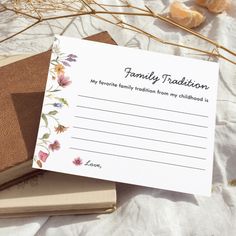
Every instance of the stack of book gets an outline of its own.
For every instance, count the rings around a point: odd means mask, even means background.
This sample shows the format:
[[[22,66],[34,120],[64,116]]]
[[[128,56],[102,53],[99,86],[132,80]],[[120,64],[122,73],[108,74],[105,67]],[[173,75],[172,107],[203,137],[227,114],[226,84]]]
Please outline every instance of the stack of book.
[[[33,56],[27,55],[12,57],[0,61],[0,105],[1,109],[0,116],[0,218],[23,216],[75,214],[111,212],[115,209],[116,201],[116,195],[115,184],[111,182],[68,175],[50,172],[43,172],[38,170],[32,169],[32,159],[35,146],[44,92],[47,76],[51,52],[49,51]],[[112,44],[116,44],[106,31],[86,38],[90,40]]]

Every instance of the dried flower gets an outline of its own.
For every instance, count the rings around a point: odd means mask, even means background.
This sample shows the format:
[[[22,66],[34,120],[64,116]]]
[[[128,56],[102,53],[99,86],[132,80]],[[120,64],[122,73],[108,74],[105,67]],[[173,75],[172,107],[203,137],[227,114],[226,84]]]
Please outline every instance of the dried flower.
[[[43,162],[46,162],[47,158],[48,158],[49,154],[40,150],[38,154],[39,159]]]
[[[57,74],[57,75],[64,74],[64,70],[65,68],[62,64],[58,64],[54,67],[56,68],[54,69]]]
[[[56,128],[55,126],[55,131],[57,134],[60,133],[64,132],[69,128],[59,124]]]
[[[73,164],[77,166],[84,164],[83,163],[82,159],[79,157],[78,157],[73,160]]]
[[[68,76],[64,76],[64,74],[60,74],[58,77],[58,81],[57,79],[59,86],[60,86],[64,88],[71,84],[73,82],[70,81]]]
[[[60,149],[60,143],[56,140],[51,144],[49,145],[49,149],[53,150],[51,151],[58,150]]]

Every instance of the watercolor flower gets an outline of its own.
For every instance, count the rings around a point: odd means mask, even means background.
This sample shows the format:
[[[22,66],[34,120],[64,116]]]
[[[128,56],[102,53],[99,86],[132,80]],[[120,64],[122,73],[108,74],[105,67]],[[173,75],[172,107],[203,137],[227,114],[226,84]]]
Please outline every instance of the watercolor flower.
[[[62,108],[63,106],[63,104],[61,103],[53,103],[53,106],[58,108]]]
[[[78,57],[74,54],[70,54],[66,57],[75,58],[76,58]]]
[[[70,64],[66,61],[62,61],[62,64],[65,66],[69,66],[70,68]]]
[[[43,162],[46,162],[47,158],[48,158],[49,154],[40,150],[38,154],[39,159]]]
[[[68,54],[66,60],[70,62],[74,62],[77,60],[74,58],[77,58],[77,56],[73,54],[69,54],[69,56]]]
[[[54,134],[60,134],[64,132],[70,128],[60,124],[60,119],[53,117],[60,112],[60,109],[65,107],[69,105],[66,99],[62,97],[57,97],[55,93],[62,91],[60,87],[64,88],[71,84],[72,82],[69,76],[66,76],[66,70],[72,66],[73,62],[77,62],[78,56],[74,54],[67,54],[61,53],[60,44],[60,40],[55,37],[54,45],[52,49],[52,59],[50,64],[51,68],[49,72],[50,74],[50,80],[51,86],[46,92],[45,97],[52,100],[51,102],[46,104],[54,108],[54,110],[52,110],[47,113],[42,113],[41,117],[44,122],[43,126],[49,129],[49,132],[44,133],[37,144],[39,146],[38,155],[34,156],[34,160],[38,167],[42,168],[47,159],[51,153],[58,150],[62,148],[63,143],[60,144],[58,141],[50,137],[51,135],[51,129],[47,126],[49,126],[49,119],[52,120],[54,128]],[[82,165],[82,160],[78,157],[72,162],[76,165]]]
[[[65,132],[65,131],[69,128],[64,126],[60,124],[56,127],[55,126],[55,131],[57,134]]]
[[[76,60],[76,59],[69,57],[65,59],[70,62],[75,62]]]
[[[51,151],[58,150],[60,149],[60,144],[56,139],[54,142],[49,145],[49,149],[53,150]]]
[[[57,74],[57,75],[64,74],[64,71],[65,67],[61,64],[57,64],[54,69]]]
[[[74,159],[73,162],[74,165],[79,166],[83,164],[83,162],[81,158],[79,157],[78,157]]]
[[[71,84],[73,82],[70,81],[68,76],[64,76],[64,74],[60,74],[58,77],[58,80],[57,81],[59,85],[60,86],[64,88]]]

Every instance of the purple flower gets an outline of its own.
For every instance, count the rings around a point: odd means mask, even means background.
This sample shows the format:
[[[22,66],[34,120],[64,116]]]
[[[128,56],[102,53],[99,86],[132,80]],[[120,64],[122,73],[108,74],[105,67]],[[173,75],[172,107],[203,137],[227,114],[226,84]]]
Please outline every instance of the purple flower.
[[[68,62],[64,61],[62,61],[62,64],[65,66],[69,66],[70,68],[70,64]]]
[[[62,108],[63,105],[60,103],[53,103],[53,106],[58,108]]]
[[[77,58],[77,56],[73,54],[69,54],[67,57],[73,58]]]
[[[64,60],[66,60],[70,62],[75,62],[76,60],[76,59],[69,57]]]

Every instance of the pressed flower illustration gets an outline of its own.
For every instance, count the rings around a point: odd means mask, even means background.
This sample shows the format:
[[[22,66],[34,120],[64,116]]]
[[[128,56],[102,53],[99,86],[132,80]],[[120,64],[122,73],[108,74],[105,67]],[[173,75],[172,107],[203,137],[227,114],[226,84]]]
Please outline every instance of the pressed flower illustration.
[[[83,162],[81,158],[79,157],[78,157],[74,159],[73,162],[74,165],[79,166],[83,164]]]
[[[60,74],[58,77],[58,81],[57,79],[59,86],[60,86],[64,88],[71,84],[72,83],[69,79],[69,77],[64,75],[65,74]]]
[[[76,61],[76,59],[74,59],[78,57],[77,56],[73,54],[69,54],[66,59],[67,61],[72,62]]]
[[[63,104],[61,103],[53,103],[53,106],[58,108],[62,108]]]
[[[70,66],[70,64],[66,61],[62,61],[62,64],[65,66]]]
[[[40,150],[38,154],[39,159],[43,162],[46,162],[47,158],[48,158],[49,154]]]
[[[74,54],[70,54],[66,57],[71,58],[76,58],[78,57]]]
[[[65,67],[61,64],[57,64],[55,67],[55,72],[58,74],[56,75],[64,74],[64,71]]]
[[[56,127],[55,126],[55,131],[57,134],[65,132],[65,131],[69,128],[64,126],[60,124]]]
[[[76,61],[74,58],[70,57],[69,56],[66,60],[71,62]]]
[[[60,144],[56,139],[53,143],[49,144],[49,149],[53,151],[61,149],[60,148]]]
[[[38,138],[37,143],[37,147],[39,147],[38,155],[34,155],[34,160],[41,169],[43,165],[52,152],[60,150],[61,146],[60,142],[56,138],[55,140],[55,135],[58,135],[67,131],[69,127],[61,124],[61,123],[58,117],[60,110],[65,108],[69,106],[67,100],[59,95],[63,90],[70,86],[72,82],[67,74],[67,68],[72,66],[70,64],[76,62],[78,56],[74,54],[66,54],[61,52],[59,39],[56,38],[52,50],[52,55],[50,64],[49,75],[48,79],[50,82],[45,92],[45,97],[49,103],[43,104],[53,108],[46,111],[48,112],[43,111],[41,115],[41,121],[40,126],[45,132],[42,136]],[[77,158],[74,164],[78,165],[82,164],[82,160]],[[53,141],[51,137],[52,133],[54,136]],[[54,127],[54,130],[53,130],[49,127]]]

